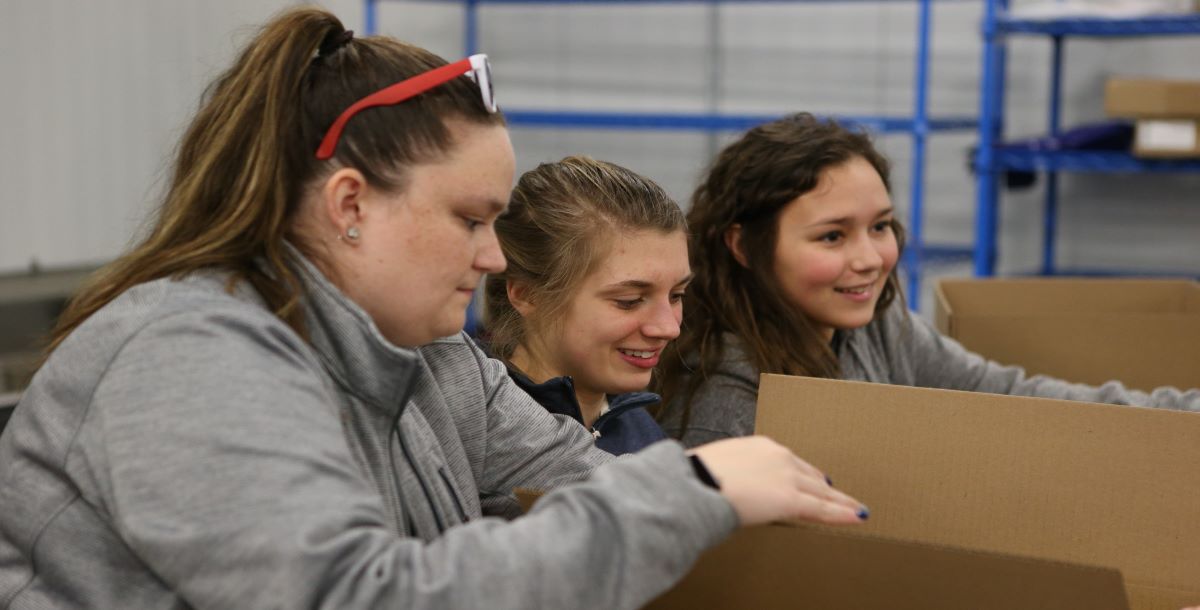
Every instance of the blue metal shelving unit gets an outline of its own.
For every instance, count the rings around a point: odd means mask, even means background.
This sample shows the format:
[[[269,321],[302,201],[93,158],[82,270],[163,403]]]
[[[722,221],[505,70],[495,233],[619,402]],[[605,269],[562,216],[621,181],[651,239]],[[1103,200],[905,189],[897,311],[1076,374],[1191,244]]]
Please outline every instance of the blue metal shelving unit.
[[[1200,159],[1171,159],[1153,160],[1136,158],[1127,153],[1102,151],[1072,151],[1044,152],[1012,151],[998,150],[993,153],[995,165],[1007,169],[1016,170],[1052,172],[1065,171],[1081,173],[1161,173],[1194,172],[1200,171]]]
[[[1050,97],[1047,132],[1054,137],[1060,132],[1061,88],[1064,41],[1066,37],[1119,38],[1159,36],[1200,35],[1200,15],[1156,16],[1126,19],[1081,18],[1036,20],[1007,17],[1008,0],[986,0],[982,29],[983,43],[978,152],[976,156],[977,198],[974,258],[975,275],[990,276],[994,274],[997,256],[997,225],[1000,176],[1007,170],[1041,171],[1046,174],[1044,205],[1044,238],[1040,273],[1046,275],[1059,273],[1054,261],[1058,195],[1058,172],[1127,173],[1200,172],[1200,160],[1154,160],[1138,159],[1127,153],[1067,151],[1037,152],[1007,150],[1002,147],[1007,37],[1014,35],[1048,35],[1052,41]]]
[[[926,244],[924,240],[924,185],[927,137],[933,133],[974,130],[979,126],[975,117],[931,117],[928,112],[928,72],[932,0],[914,0],[918,6],[917,49],[914,70],[914,109],[910,116],[851,116],[827,115],[849,124],[858,125],[877,133],[911,135],[912,151],[909,202],[908,242],[902,263],[906,271],[908,304],[915,310],[919,304],[919,291],[922,267],[928,262],[968,259],[974,251],[968,246],[943,246]],[[780,117],[776,115],[758,115],[711,112],[703,113],[654,113],[524,110],[517,108],[504,108],[508,125],[531,128],[568,128],[650,130],[740,131]],[[842,2],[855,0],[433,0],[460,3],[464,8],[465,51],[467,55],[477,52],[478,28],[478,10],[481,5],[592,4],[707,4],[715,8],[725,4],[748,4],[814,2]],[[377,30],[377,5],[381,0],[364,0],[366,33],[371,34]]]
[[[1103,37],[1120,37],[1200,34],[1200,15],[1178,15],[1176,16],[1154,16],[1132,19],[1080,18],[1068,19],[1044,20],[1013,19],[998,17],[996,21],[996,31],[1000,33],[1023,34],[1036,34],[1056,36]]]

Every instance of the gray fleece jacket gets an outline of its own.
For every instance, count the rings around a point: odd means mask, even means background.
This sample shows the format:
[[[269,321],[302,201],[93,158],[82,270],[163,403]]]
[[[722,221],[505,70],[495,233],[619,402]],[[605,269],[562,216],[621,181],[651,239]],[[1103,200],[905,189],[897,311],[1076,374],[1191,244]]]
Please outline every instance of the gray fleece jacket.
[[[592,435],[569,419],[553,416],[513,385],[501,363],[487,358],[465,337],[448,337],[415,351],[395,347],[382,338],[369,318],[308,266],[310,290],[306,304],[311,344],[272,315],[248,287],[227,295],[222,276],[197,274],[181,281],[159,280],[130,289],[71,333],[36,376],[0,440],[0,608],[634,608],[683,576],[699,554],[734,530],[738,520],[729,502],[697,480],[680,445],[667,440],[618,462],[594,447]],[[528,516],[509,521],[484,514],[512,514],[511,489],[520,486],[553,489]]]
[[[1128,389],[1115,380],[1098,387],[1071,383],[1044,376],[1028,376],[1022,368],[998,364],[969,351],[956,341],[942,335],[926,320],[912,313],[898,301],[865,327],[836,334],[834,345],[844,379],[900,385],[1062,399],[1115,404],[1158,407],[1200,412],[1200,390],[1181,391],[1173,388],[1159,388],[1148,394]],[[692,401],[686,432],[682,425],[684,406],[678,396],[670,399],[660,419],[666,434],[690,447],[721,439],[754,434],[759,372],[746,356],[737,337],[727,333],[723,339],[724,356],[717,367],[699,387]],[[698,362],[694,354],[687,358],[693,366]]]

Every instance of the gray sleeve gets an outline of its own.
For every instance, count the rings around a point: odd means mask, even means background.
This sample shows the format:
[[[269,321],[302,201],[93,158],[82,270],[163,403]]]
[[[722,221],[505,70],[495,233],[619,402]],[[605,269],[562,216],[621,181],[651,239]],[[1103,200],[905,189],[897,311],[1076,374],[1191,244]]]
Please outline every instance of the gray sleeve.
[[[758,388],[756,375],[744,366],[726,363],[702,382],[691,399],[691,407],[686,428],[683,427],[683,400],[675,399],[668,404],[661,423],[666,434],[672,438],[679,438],[684,445],[690,448],[728,438],[754,435]]]
[[[1028,376],[1021,367],[1002,365],[969,351],[956,341],[941,334],[926,320],[906,310],[906,321],[890,325],[889,340],[911,368],[904,374],[912,378],[898,381],[916,386],[1126,405],[1145,406],[1200,412],[1200,390],[1181,391],[1173,388],[1159,388],[1150,393],[1127,389],[1119,381],[1110,381],[1100,386],[1072,383],[1043,375]]]
[[[510,522],[485,517],[453,528],[431,543],[399,537],[387,525],[381,497],[357,467],[344,438],[333,401],[309,353],[287,329],[235,314],[184,314],[152,324],[124,346],[94,394],[81,444],[89,448],[76,456],[96,478],[101,498],[91,498],[144,563],[193,607],[432,608],[635,608],[682,576],[699,553],[731,532],[738,520],[729,503],[697,481],[679,444],[663,442],[636,456],[600,467],[588,480],[548,495],[529,516]]]
[[[486,400],[487,434],[488,442],[485,464],[479,483],[480,489],[486,492],[498,491],[503,492],[519,487],[542,490],[549,490],[582,478],[599,466],[612,460],[614,456],[595,447],[594,438],[585,428],[570,418],[553,416],[513,382],[503,364],[498,360],[490,358],[469,339],[465,344],[479,365]]]

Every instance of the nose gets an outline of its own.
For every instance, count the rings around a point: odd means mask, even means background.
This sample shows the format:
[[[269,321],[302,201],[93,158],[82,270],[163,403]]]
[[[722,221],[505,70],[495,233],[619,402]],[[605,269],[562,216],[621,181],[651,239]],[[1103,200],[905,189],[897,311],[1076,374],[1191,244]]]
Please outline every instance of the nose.
[[[682,311],[678,304],[672,304],[669,297],[665,300],[657,301],[645,310],[647,316],[642,325],[642,334],[649,338],[671,341],[680,335],[680,327]]]
[[[878,244],[867,235],[861,235],[852,241],[849,254],[850,258],[850,268],[854,271],[860,273],[873,271],[882,267],[884,259],[879,250]]]
[[[506,269],[507,263],[497,237],[493,226],[489,226],[483,238],[483,242],[476,251],[474,262],[474,267],[484,273],[500,273]]]

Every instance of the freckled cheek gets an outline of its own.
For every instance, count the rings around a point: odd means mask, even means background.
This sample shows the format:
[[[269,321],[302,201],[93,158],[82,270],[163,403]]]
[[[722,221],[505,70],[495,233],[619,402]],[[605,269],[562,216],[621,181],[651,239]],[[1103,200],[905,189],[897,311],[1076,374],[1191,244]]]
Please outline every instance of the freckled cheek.
[[[786,277],[781,278],[786,284],[790,284],[790,292],[801,294],[821,290],[836,284],[847,267],[841,257],[832,252],[826,252],[811,250],[795,251],[789,261]]]

